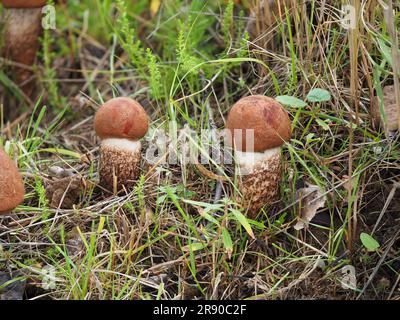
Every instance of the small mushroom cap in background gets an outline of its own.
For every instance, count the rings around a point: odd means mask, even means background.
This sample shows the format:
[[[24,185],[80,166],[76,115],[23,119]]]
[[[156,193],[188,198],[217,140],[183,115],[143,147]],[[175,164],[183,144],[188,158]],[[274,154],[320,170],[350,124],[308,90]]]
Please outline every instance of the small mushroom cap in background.
[[[17,206],[23,201],[25,193],[23,182],[20,174],[18,170],[12,161],[6,153],[0,147],[0,214],[7,213],[13,209]]]
[[[2,3],[5,8],[36,8],[44,6],[47,4],[47,0],[2,0]]]
[[[123,97],[119,97],[110,100],[101,106],[95,115],[94,125],[96,133],[101,139],[114,138],[123,138],[133,140],[138,140],[144,136],[145,136],[148,130],[148,117],[142,106],[136,101],[132,99]]]
[[[284,142],[289,140],[291,135],[291,123],[287,112],[280,103],[273,99],[262,95],[255,95],[242,98],[238,102],[234,104],[230,111],[227,119],[226,126],[231,137],[230,141],[234,141],[236,149],[240,151],[247,151],[252,146],[247,146],[246,141],[246,129],[254,129],[254,152],[263,152],[269,149],[281,146]],[[234,129],[243,129],[241,137],[242,142],[234,140]]]

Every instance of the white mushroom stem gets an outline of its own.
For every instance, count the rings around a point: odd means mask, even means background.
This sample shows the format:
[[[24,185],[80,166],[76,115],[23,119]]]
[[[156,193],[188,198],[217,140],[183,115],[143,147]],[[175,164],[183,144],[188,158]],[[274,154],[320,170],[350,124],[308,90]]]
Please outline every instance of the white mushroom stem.
[[[110,139],[105,139],[101,142],[100,151],[100,166],[99,170],[100,176],[100,184],[107,189],[116,193],[124,187],[128,188],[133,185],[140,175],[141,145],[140,141],[128,140],[129,139],[108,138]]]
[[[42,31],[41,20],[42,15],[41,8],[8,8],[4,10],[5,23],[4,32],[4,44],[5,56],[18,64],[27,65],[27,67],[19,66],[15,68],[15,80],[19,85],[23,85],[33,75],[29,68],[34,62],[39,45],[39,37]],[[26,93],[31,89],[28,86],[23,88]]]
[[[239,190],[243,196],[239,201],[245,209],[249,208],[248,212],[252,218],[254,216],[262,206],[269,204],[276,200],[279,190],[279,184],[281,176],[281,147],[269,149],[264,152],[243,152],[236,150],[235,153],[235,161],[237,165],[237,173],[239,180]]]

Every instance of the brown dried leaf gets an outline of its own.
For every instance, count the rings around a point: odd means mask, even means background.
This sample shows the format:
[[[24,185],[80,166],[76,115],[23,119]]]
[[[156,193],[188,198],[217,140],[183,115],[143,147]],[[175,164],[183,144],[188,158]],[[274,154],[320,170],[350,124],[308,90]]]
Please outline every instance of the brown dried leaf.
[[[307,186],[296,191],[296,200],[299,200],[299,209],[300,213],[299,220],[294,227],[296,230],[300,230],[306,228],[309,222],[314,218],[317,213],[317,210],[325,206],[326,198],[324,195],[325,191],[319,187],[315,185],[307,184]]]
[[[161,5],[161,1],[159,0],[151,0],[150,7],[151,16],[154,17],[158,12]]]
[[[73,176],[69,176],[59,179],[54,180],[49,183],[46,188],[46,196],[49,201],[50,206],[53,208],[71,209],[73,206],[79,199],[80,194],[84,187],[82,180],[79,176],[75,175]]]

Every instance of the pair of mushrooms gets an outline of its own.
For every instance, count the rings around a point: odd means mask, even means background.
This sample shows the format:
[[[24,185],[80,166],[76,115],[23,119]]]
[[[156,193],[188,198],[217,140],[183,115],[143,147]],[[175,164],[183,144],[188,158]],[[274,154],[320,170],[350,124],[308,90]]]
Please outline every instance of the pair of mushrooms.
[[[273,99],[263,96],[251,96],[242,99],[233,106],[228,116],[226,127],[231,134],[229,141],[235,149],[235,158],[241,171],[247,171],[240,181],[239,189],[243,195],[242,202],[243,207],[249,208],[249,212],[256,212],[265,204],[272,202],[278,193],[281,167],[281,157],[280,146],[290,139],[291,127],[290,121],[287,113],[279,103]],[[111,100],[102,106],[95,117],[95,129],[102,142],[101,146],[100,181],[102,185],[115,191],[120,190],[122,186],[128,187],[134,184],[140,172],[140,161],[141,147],[140,140],[148,131],[148,121],[146,113],[139,103],[127,98],[117,98]],[[6,18],[4,34],[5,41],[5,55],[18,64],[15,70],[15,80],[21,87],[24,92],[29,95],[32,87],[26,83],[31,75],[31,71],[21,65],[29,66],[33,64],[39,46],[38,39],[42,31],[41,22],[41,8],[46,4],[47,0],[2,0]],[[249,129],[254,130],[254,149],[249,151],[245,131]],[[2,181],[0,195],[4,193],[3,189],[7,182]],[[235,134],[235,130],[242,130],[240,135]],[[0,176],[4,180],[4,169]]]
[[[242,98],[232,107],[227,118],[226,126],[229,138],[227,142],[235,149],[235,159],[241,172],[246,171],[246,175],[242,175],[238,185],[243,197],[241,203],[244,208],[249,208],[250,215],[254,215],[264,205],[273,202],[278,194],[281,171],[281,145],[290,139],[291,131],[291,125],[289,117],[286,111],[276,100],[259,95]],[[127,98],[114,98],[101,106],[95,117],[95,131],[102,140],[100,148],[100,183],[109,190],[118,191],[124,186],[128,187],[133,185],[140,172],[141,148],[140,140],[148,131],[148,118],[145,111],[137,101]],[[247,131],[252,130],[254,141],[249,141]]]
[[[290,121],[287,113],[279,103],[273,99],[263,96],[249,96],[238,101],[229,112],[226,127],[231,136],[228,140],[235,150],[235,158],[241,170],[246,171],[240,182],[239,189],[243,196],[241,204],[244,208],[248,208],[249,215],[254,216],[261,207],[274,201],[278,193],[281,170],[281,153],[280,146],[290,139],[291,129]],[[141,149],[140,139],[148,132],[148,118],[146,112],[137,101],[127,98],[115,98],[102,105],[95,116],[95,132],[102,140],[100,148],[100,182],[105,188],[117,191],[124,186],[128,188],[134,184],[140,173]],[[22,179],[15,165],[4,151],[0,148],[0,214],[9,212],[22,202],[25,193]],[[254,130],[254,145],[250,146],[252,150],[248,151],[250,141],[246,138],[248,129]]]
[[[29,95],[32,93],[33,85],[29,80],[32,75],[31,66],[33,65],[39,45],[39,37],[42,32],[42,26],[41,22],[42,12],[42,7],[46,5],[47,0],[2,0],[5,21],[4,30],[4,51],[3,55],[17,64],[14,68],[14,80],[20,87],[25,94]]]

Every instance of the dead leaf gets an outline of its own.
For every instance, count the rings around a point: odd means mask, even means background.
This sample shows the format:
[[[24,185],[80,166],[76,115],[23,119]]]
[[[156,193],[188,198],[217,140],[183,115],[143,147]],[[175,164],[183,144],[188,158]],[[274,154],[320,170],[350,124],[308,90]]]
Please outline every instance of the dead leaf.
[[[299,220],[294,227],[296,230],[300,230],[306,228],[311,220],[314,218],[317,213],[317,210],[325,206],[326,196],[324,196],[325,190],[324,190],[317,186],[306,183],[306,187],[297,190],[296,195],[296,201],[299,200],[299,211],[300,213]]]
[[[46,187],[46,196],[49,201],[50,206],[53,208],[71,209],[77,202],[81,193],[84,188],[83,180],[77,175],[72,175],[50,181]]]
[[[60,178],[70,177],[74,175],[74,170],[72,169],[65,169],[58,166],[53,166],[49,168],[49,174],[55,177]]]
[[[263,277],[257,274],[254,275],[254,276],[246,280],[244,283],[248,289],[251,289],[258,288],[256,289],[262,292],[267,293],[271,291],[271,287],[263,278]]]
[[[154,284],[155,285],[160,285],[162,283],[166,283],[168,281],[169,277],[166,273],[162,273],[162,274],[151,276],[146,279],[148,281]]]
[[[199,163],[195,163],[196,168],[199,170],[202,175],[212,180],[223,181],[228,181],[228,180],[225,176],[219,175],[216,174],[209,170],[201,164]]]
[[[161,0],[151,0],[150,8],[151,16],[154,17],[158,12],[161,4]]]

